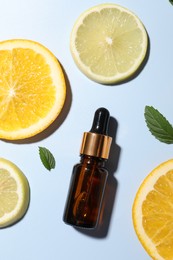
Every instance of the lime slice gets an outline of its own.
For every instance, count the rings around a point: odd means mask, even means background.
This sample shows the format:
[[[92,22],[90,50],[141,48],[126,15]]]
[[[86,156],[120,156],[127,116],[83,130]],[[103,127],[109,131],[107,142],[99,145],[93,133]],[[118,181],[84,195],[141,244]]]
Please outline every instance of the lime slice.
[[[23,217],[26,212],[27,209],[29,204],[29,185],[27,180],[25,176],[17,166],[11,162],[5,159],[1,158],[0,159],[0,228],[5,227],[6,227],[13,224]]]
[[[125,8],[115,4],[102,4],[91,8],[80,15],[75,24],[72,31],[70,41],[70,47],[73,58],[78,67],[86,76],[95,81],[104,84],[113,84],[125,80],[135,73],[143,61],[147,51],[148,39],[146,31],[143,24],[135,14]]]

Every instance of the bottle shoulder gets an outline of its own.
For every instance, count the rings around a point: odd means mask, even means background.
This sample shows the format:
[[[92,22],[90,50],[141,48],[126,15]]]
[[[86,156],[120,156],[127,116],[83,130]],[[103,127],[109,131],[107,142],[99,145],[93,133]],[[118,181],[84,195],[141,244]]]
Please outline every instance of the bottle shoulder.
[[[94,171],[95,173],[106,174],[107,176],[108,172],[108,171],[106,167],[102,166],[89,163],[79,163],[75,164],[73,168],[73,172],[77,172],[79,173],[83,171],[84,172],[89,172]]]

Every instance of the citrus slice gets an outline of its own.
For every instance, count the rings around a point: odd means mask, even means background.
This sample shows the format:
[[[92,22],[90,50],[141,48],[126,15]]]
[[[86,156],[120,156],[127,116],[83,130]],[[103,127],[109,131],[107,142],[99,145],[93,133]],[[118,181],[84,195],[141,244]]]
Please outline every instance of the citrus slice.
[[[124,80],[128,78],[136,71],[143,61],[147,51],[148,39],[146,31],[142,23],[136,15],[127,9],[115,4],[100,4],[86,11],[80,15],[73,27],[70,40],[70,49],[75,62],[80,70],[91,79],[97,82],[105,84],[113,84]]]
[[[173,158],[163,163],[154,169],[145,179],[141,185],[136,195],[133,206],[132,213],[133,221],[135,230],[137,235],[143,246],[151,257],[158,260],[173,260]]]
[[[0,42],[0,138],[7,139],[24,139],[35,135],[39,133],[49,126],[57,117],[62,109],[65,100],[66,92],[65,79],[60,65],[56,58],[47,48],[36,42],[28,40],[15,39],[2,42]]]
[[[25,176],[17,166],[8,160],[4,159],[5,158],[0,158],[0,228],[5,227],[6,227],[13,224],[22,218],[26,212],[29,202],[29,185],[27,180]]]

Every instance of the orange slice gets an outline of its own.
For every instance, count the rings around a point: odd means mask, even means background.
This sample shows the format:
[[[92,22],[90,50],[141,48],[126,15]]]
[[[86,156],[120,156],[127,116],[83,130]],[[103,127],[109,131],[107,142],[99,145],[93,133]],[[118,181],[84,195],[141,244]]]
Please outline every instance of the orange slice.
[[[15,39],[2,42],[0,42],[0,138],[14,140],[27,138],[36,135],[45,129],[57,118],[63,107],[66,95],[66,90],[65,81],[62,69],[56,57],[45,47],[39,43],[28,40]]]
[[[151,257],[156,260],[173,260],[173,159],[165,162],[160,165],[153,170],[146,178],[141,185],[137,193],[134,201],[132,213],[134,226],[137,235],[143,246]]]

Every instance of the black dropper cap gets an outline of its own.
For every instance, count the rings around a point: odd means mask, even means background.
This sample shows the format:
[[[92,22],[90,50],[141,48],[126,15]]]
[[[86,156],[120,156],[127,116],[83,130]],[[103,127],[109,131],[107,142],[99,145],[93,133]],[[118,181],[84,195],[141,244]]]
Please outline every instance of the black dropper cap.
[[[84,154],[101,158],[103,158],[107,159],[109,155],[109,152],[111,144],[112,138],[108,136],[109,113],[109,112],[106,108],[100,107],[102,108],[97,109],[95,113],[91,130],[88,132],[84,132],[82,143],[80,151],[80,154]]]
[[[90,131],[92,133],[96,133],[106,135],[108,135],[108,130],[109,116],[109,112],[106,108],[100,107],[102,108],[97,109],[94,116],[92,127]]]

